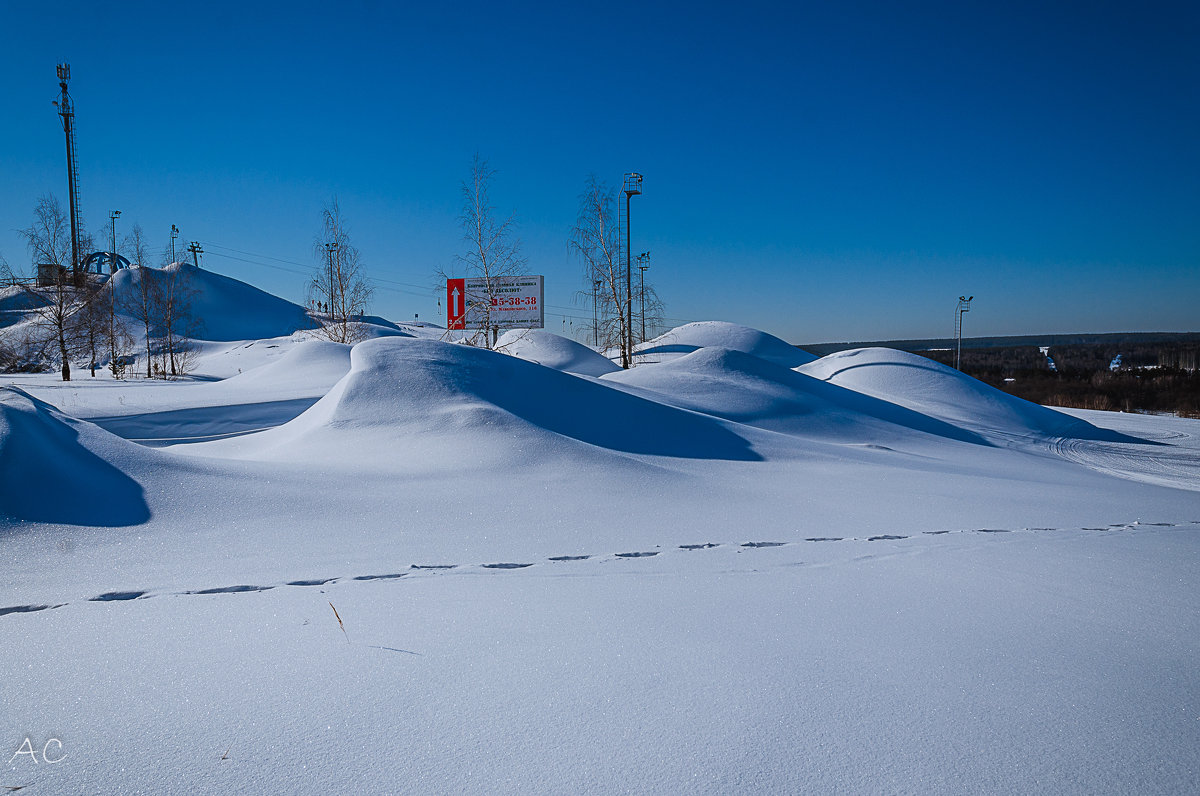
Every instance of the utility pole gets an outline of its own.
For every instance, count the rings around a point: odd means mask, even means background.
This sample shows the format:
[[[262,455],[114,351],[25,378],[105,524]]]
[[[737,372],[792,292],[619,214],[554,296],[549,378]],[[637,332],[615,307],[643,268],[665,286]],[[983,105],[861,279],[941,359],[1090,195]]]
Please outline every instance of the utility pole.
[[[192,241],[187,250],[192,253],[194,264],[197,269],[199,268],[198,259],[199,254],[203,254],[203,250],[197,241]]]
[[[640,294],[641,313],[641,341],[646,342],[645,307],[644,274],[648,267],[650,253],[647,251],[638,256],[640,275],[640,286],[639,290]]]
[[[56,69],[61,91],[60,99],[53,103],[59,110],[66,141],[71,232],[72,260],[71,266],[73,283],[78,287],[81,283],[80,271],[81,263],[79,248],[81,229],[78,193],[78,173],[75,158],[75,135],[73,103],[68,92],[68,84],[70,77],[70,64],[58,64]]]
[[[969,311],[973,296],[969,297],[964,297],[960,296],[956,310],[955,334],[957,343],[955,368],[961,371],[961,347],[962,325],[962,318],[964,313]]]
[[[175,253],[175,240],[180,234],[176,225],[172,224],[170,235],[171,259],[171,263],[176,262]]]
[[[115,221],[121,214],[121,210],[115,210],[110,213],[111,231],[111,248],[110,275],[114,274],[117,269],[117,247],[115,233]]]
[[[626,270],[626,296],[625,327],[623,331],[625,338],[625,353],[623,364],[624,368],[631,368],[633,364],[632,290],[631,266],[630,200],[632,196],[641,194],[643,176],[637,172],[624,174],[624,184],[623,191],[626,197]]]
[[[604,281],[597,279],[593,279],[593,347],[598,349],[598,295],[600,287]]]

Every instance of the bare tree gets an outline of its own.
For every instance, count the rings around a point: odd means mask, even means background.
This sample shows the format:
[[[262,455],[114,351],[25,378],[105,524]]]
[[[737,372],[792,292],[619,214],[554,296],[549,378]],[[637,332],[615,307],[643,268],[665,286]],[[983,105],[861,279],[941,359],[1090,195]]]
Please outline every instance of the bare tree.
[[[582,293],[595,303],[596,317],[593,329],[595,343],[602,350],[619,349],[621,367],[628,368],[633,364],[625,333],[626,321],[631,308],[626,297],[624,265],[619,257],[621,252],[616,212],[616,190],[598,181],[595,175],[590,175],[580,196],[579,212],[569,245],[583,263],[586,288]]]
[[[36,291],[45,298],[47,304],[36,311],[37,342],[51,343],[59,358],[62,381],[70,381],[70,361],[78,342],[78,329],[72,319],[79,305],[71,274],[72,250],[70,223],[57,199],[50,194],[40,198],[35,206],[33,224],[19,231],[24,238],[32,256],[36,278]]]
[[[170,378],[186,374],[194,363],[195,350],[191,342],[198,323],[193,311],[196,291],[191,282],[195,267],[184,263],[168,263],[169,251],[163,254],[162,269],[147,266],[148,248],[142,228],[135,224],[124,243],[134,262],[126,293],[118,298],[118,306],[135,321],[145,340],[146,377]],[[117,333],[118,347],[121,339],[119,329]]]
[[[125,313],[134,318],[144,335],[146,359],[146,378],[151,378],[153,374],[153,333],[160,314],[161,295],[155,269],[145,266],[144,260],[139,259],[135,266],[136,270],[132,275],[130,289],[127,294],[121,297],[121,305]]]
[[[163,359],[161,368],[164,377],[176,377],[186,374],[194,363],[195,351],[191,341],[196,331],[197,322],[193,314],[193,304],[196,292],[191,283],[191,274],[196,266],[178,263],[165,267],[161,273],[159,291],[159,308],[160,353]]]
[[[107,288],[83,276],[80,287],[75,291],[79,300],[77,309],[72,319],[78,331],[81,353],[86,354],[90,375],[94,378],[104,341],[104,335],[107,325],[107,311],[104,306]]]
[[[316,270],[309,286],[310,300],[327,319],[320,333],[335,342],[352,343],[361,338],[361,326],[357,323],[365,312],[373,290],[362,272],[361,254],[351,241],[347,225],[340,212],[338,201],[335,197],[322,213],[322,233],[314,240],[314,255],[322,264]]]
[[[490,181],[496,172],[476,153],[473,160],[470,178],[462,183],[463,207],[460,220],[468,247],[466,254],[456,256],[456,260],[465,270],[465,276],[476,281],[467,283],[464,305],[469,315],[480,322],[482,329],[477,329],[469,340],[477,344],[481,333],[484,345],[490,348],[499,329],[498,318],[494,311],[504,279],[526,275],[527,260],[520,254],[521,242],[515,236],[516,218],[512,215],[503,221],[498,221],[489,196]]]

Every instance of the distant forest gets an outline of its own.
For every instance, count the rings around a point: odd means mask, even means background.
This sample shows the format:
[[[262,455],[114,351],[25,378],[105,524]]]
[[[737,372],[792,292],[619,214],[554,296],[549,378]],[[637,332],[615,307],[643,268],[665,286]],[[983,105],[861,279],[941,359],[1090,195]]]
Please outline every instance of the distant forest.
[[[1128,412],[1165,412],[1187,417],[1200,417],[1200,372],[1196,371],[1197,346],[1179,343],[1119,345],[1108,343],[1049,346],[1045,355],[1036,347],[964,349],[962,353],[962,371],[1008,393],[1044,405]],[[954,351],[940,350],[917,353],[953,367]]]
[[[1200,350],[1200,335],[1173,335],[1155,340],[1147,335],[1097,336],[1093,341],[1035,345],[996,345],[979,347],[979,341],[963,341],[961,363],[963,372],[1005,392],[1044,405],[1112,411],[1170,413],[1200,419],[1200,372],[1196,368]],[[954,341],[895,341],[881,344],[915,353],[953,367],[955,360]],[[800,346],[815,353],[830,346]]]

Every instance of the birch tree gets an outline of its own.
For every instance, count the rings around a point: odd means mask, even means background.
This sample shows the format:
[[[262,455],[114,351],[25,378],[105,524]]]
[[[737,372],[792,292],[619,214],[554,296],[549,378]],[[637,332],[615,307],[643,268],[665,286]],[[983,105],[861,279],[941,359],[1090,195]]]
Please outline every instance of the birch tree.
[[[470,339],[471,343],[479,343],[481,333],[484,346],[491,348],[499,329],[498,314],[493,308],[497,306],[500,289],[507,278],[527,275],[527,260],[521,255],[521,242],[515,235],[516,222],[514,214],[500,221],[489,197],[490,184],[495,172],[477,152],[473,159],[470,177],[461,186],[463,204],[460,220],[467,246],[467,253],[456,256],[456,261],[464,269],[467,280],[476,279],[475,283],[467,282],[465,305],[468,314],[481,323],[482,329],[476,329]]]
[[[339,203],[335,197],[322,211],[322,232],[314,241],[314,255],[321,264],[315,271],[309,285],[310,299],[326,317],[324,326],[320,333],[334,342],[355,343],[361,337],[361,328],[357,323],[365,313],[373,291],[363,272],[360,252],[352,243],[346,222],[341,213]]]
[[[585,283],[589,288],[583,292],[595,302],[596,318],[594,332],[597,345],[601,350],[618,349],[622,368],[629,368],[632,363],[625,331],[630,306],[626,296],[624,265],[620,258],[621,252],[617,214],[616,190],[598,181],[595,175],[590,175],[580,196],[579,212],[569,245],[583,264]]]
[[[71,277],[72,247],[69,221],[58,200],[50,194],[40,198],[35,206],[33,224],[19,231],[31,253],[37,282],[35,291],[45,298],[47,304],[37,310],[35,324],[40,342],[54,348],[60,363],[60,371],[63,382],[71,379],[70,359],[78,344],[78,330],[73,320],[77,307],[77,295]]]

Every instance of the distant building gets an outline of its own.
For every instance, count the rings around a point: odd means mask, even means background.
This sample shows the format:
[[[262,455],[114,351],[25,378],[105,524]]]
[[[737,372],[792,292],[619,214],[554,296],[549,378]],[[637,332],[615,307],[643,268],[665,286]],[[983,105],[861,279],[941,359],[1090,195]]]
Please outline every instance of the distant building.
[[[1158,359],[1160,368],[1178,369],[1192,372],[1196,372],[1197,353],[1200,349],[1194,348],[1176,348],[1172,349],[1160,349]]]

